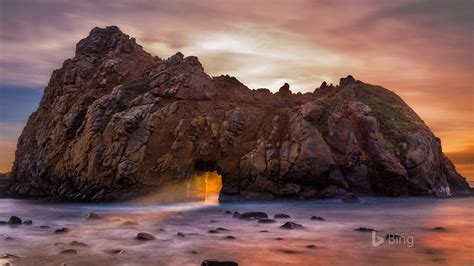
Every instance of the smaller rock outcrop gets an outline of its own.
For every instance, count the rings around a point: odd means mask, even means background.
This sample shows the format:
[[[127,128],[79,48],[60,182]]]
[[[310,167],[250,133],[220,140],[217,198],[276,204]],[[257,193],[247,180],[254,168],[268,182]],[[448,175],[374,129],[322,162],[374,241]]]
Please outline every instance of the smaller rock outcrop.
[[[340,79],[340,81],[339,86],[342,87],[347,87],[351,85],[356,83],[356,80],[352,77],[354,76],[348,75],[347,77],[343,78]]]
[[[277,95],[284,96],[291,95],[292,93],[290,89],[290,85],[288,83],[284,83],[284,85],[278,90]]]

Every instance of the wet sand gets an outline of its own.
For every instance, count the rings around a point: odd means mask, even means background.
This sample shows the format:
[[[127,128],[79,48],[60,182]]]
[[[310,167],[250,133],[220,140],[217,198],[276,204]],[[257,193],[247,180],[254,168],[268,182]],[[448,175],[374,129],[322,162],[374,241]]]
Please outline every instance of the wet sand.
[[[278,202],[266,203],[248,203],[208,205],[202,203],[154,204],[123,203],[119,204],[56,204],[34,201],[0,199],[0,221],[7,221],[12,214],[26,220],[33,220],[33,225],[0,225],[0,257],[7,253],[21,258],[0,258],[1,263],[11,262],[15,265],[123,265],[199,265],[205,259],[236,261],[240,265],[373,265],[474,265],[474,197],[448,199],[418,198],[362,198],[361,204],[343,204],[338,200]],[[263,211],[271,218],[278,213],[288,214],[291,218],[277,219],[276,223],[261,224],[254,220],[244,220],[233,217],[225,211],[235,212]],[[387,239],[378,247],[372,246],[372,233],[353,230],[360,227],[374,228],[377,236],[385,237],[389,233],[396,233],[406,240],[390,244]],[[279,227],[287,221],[303,224],[303,228],[290,230]],[[145,232],[154,236],[155,240],[145,241],[136,239],[138,232]],[[64,255],[59,252],[73,248],[80,254],[74,255]],[[54,234],[55,229],[70,228],[70,232]],[[91,212],[98,214],[100,219],[86,219]],[[325,221],[311,220],[312,215],[322,217]],[[70,245],[73,240],[87,245]],[[413,238],[411,248],[407,240]],[[209,233],[210,229],[218,232]]]

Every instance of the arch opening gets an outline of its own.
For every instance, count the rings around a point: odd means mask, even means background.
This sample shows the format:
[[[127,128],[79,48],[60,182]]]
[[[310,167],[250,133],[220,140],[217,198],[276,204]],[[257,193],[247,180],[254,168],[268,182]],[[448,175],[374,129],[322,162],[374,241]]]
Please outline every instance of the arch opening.
[[[222,187],[222,177],[215,171],[210,172],[199,172],[195,173],[189,183],[188,190],[188,195],[192,198],[196,198],[203,201],[207,204],[218,204],[219,200],[219,194]]]
[[[203,202],[207,204],[218,204],[219,200],[219,195],[222,188],[222,177],[219,173],[218,168],[215,162],[211,161],[196,161],[194,167],[194,172],[188,184],[187,193],[190,198],[196,198]]]

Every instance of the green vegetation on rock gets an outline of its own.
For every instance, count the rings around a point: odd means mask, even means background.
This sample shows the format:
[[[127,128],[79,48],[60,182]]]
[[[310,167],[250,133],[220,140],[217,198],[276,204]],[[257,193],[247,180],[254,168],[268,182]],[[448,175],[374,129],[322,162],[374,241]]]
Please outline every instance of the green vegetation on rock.
[[[325,109],[326,110],[324,114],[316,125],[318,129],[318,130],[322,135],[326,140],[329,135],[328,118],[329,114],[333,113],[335,111],[342,109],[343,106],[345,102],[341,97],[335,96],[331,96],[333,97],[327,98],[319,102],[318,103],[322,105]]]
[[[401,98],[391,91],[388,90],[381,87],[364,83],[361,83],[355,90],[355,95],[358,100],[368,105],[372,110],[372,112],[379,122],[381,131],[387,141],[386,148],[395,154],[399,154],[398,144],[402,142],[409,143],[412,142],[405,137],[410,133],[417,131],[417,122],[421,122],[418,116],[405,104]]]
[[[342,98],[335,96],[333,96],[321,102],[321,103],[330,113],[343,107],[344,101]]]

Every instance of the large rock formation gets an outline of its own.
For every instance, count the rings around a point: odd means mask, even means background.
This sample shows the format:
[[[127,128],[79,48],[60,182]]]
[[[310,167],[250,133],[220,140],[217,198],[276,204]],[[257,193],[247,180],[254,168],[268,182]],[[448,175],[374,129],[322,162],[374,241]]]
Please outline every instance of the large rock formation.
[[[234,78],[228,76],[210,77],[195,56],[184,57],[180,52],[165,61],[152,56],[116,27],[94,28],[88,37],[78,42],[75,57],[64,62],[62,68],[54,71],[37,111],[32,114],[19,139],[9,192],[10,196],[50,197],[74,200],[116,200],[142,194],[166,184],[185,182],[197,171],[217,171],[222,177],[221,199],[244,198],[312,198],[342,196],[347,193],[396,196],[401,195],[425,195],[448,196],[468,188],[467,182],[456,171],[452,163],[442,153],[440,141],[414,112],[396,95],[391,91],[356,80],[351,76],[342,78],[338,86],[323,84],[312,93],[294,94],[287,83],[275,95],[266,89],[251,90]]]

